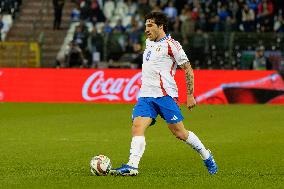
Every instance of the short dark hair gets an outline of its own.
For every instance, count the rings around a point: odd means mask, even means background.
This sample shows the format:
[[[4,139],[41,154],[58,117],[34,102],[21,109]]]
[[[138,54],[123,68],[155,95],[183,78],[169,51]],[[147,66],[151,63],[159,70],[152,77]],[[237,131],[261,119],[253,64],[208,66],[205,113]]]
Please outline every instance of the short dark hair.
[[[148,14],[145,17],[145,21],[149,19],[153,19],[155,23],[156,24],[158,25],[156,26],[161,26],[162,24],[164,32],[167,33],[168,31],[168,17],[162,12],[152,12]]]

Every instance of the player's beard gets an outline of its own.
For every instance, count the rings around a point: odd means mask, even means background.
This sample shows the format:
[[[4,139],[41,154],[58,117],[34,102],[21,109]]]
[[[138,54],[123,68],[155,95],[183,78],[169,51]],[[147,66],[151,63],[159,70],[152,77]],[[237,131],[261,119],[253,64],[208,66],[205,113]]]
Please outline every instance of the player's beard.
[[[157,32],[151,32],[148,38],[150,41],[156,41],[158,38]]]
[[[151,33],[147,35],[147,37],[150,41],[154,41],[153,34]]]

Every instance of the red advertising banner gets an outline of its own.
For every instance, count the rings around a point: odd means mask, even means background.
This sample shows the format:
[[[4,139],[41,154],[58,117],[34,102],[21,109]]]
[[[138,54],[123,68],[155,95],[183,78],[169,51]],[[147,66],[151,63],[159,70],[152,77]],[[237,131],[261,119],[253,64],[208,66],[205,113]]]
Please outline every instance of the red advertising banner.
[[[85,102],[128,103],[132,103],[136,102],[138,96],[141,83],[141,70],[115,69],[37,69],[22,69],[0,68],[0,102]],[[284,104],[284,82],[280,75],[273,71],[235,71],[213,70],[195,70],[195,95],[198,103],[222,104],[231,103],[280,103]],[[175,78],[178,84],[179,90],[179,99],[182,103],[186,101],[186,89],[184,71],[178,70]]]

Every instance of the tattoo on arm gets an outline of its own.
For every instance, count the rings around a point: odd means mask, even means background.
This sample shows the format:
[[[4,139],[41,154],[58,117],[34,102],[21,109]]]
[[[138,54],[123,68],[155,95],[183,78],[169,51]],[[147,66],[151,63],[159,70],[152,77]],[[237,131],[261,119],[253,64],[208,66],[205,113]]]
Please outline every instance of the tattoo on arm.
[[[187,62],[179,66],[181,67],[181,68],[185,70],[186,77],[187,93],[189,95],[193,95],[194,91],[194,75],[193,70],[191,66],[190,62]]]

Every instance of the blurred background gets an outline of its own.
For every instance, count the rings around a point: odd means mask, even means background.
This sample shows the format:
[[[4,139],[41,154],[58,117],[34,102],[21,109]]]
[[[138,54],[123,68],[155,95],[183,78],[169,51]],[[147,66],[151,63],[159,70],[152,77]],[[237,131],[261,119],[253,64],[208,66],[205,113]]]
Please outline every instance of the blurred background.
[[[192,64],[195,69],[259,69],[263,70],[268,69],[283,71],[284,31],[283,11],[284,3],[280,0],[154,0],[52,0],[0,0],[0,26],[1,32],[0,67],[23,67],[64,68],[74,67],[83,68],[141,68],[145,38],[144,31],[144,15],[151,11],[162,11],[167,14],[170,19],[170,32],[172,36],[182,44]]]
[[[136,188],[141,185],[145,188],[190,188],[257,188],[283,188],[284,158],[278,158],[284,155],[284,118],[284,58],[284,0],[0,0],[0,188],[109,188]],[[160,118],[156,124],[147,135],[147,148],[141,166],[141,174],[136,180],[116,177],[97,178],[91,177],[88,164],[92,156],[99,154],[104,154],[111,158],[114,167],[127,160],[129,151],[129,134],[131,123],[131,112],[137,100],[141,83],[141,74],[142,54],[145,47],[144,16],[151,11],[164,11],[170,19],[169,32],[173,38],[181,43],[194,69],[194,95],[198,105],[192,112],[187,111],[186,106],[181,106],[186,125],[196,133],[212,151],[221,170],[215,177],[208,177],[199,157],[171,136]],[[187,97],[184,70],[178,69],[175,76],[179,91],[179,103],[186,103]]]

